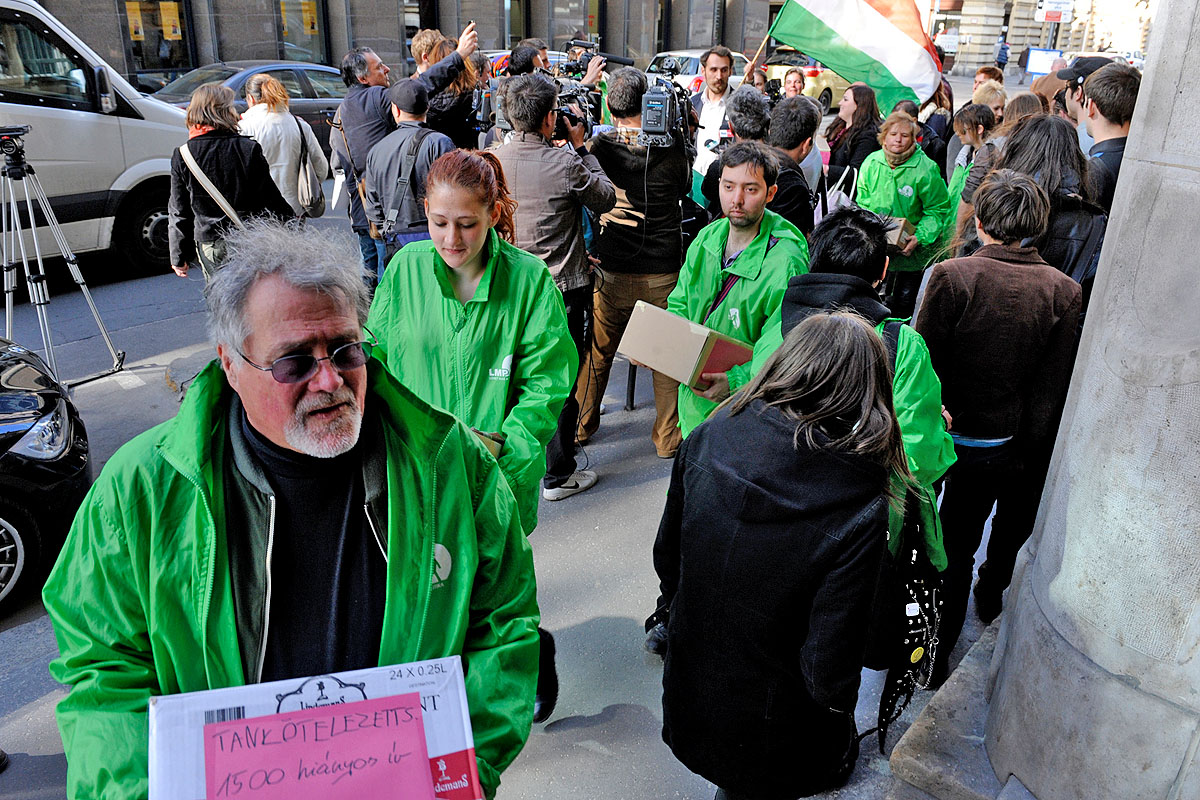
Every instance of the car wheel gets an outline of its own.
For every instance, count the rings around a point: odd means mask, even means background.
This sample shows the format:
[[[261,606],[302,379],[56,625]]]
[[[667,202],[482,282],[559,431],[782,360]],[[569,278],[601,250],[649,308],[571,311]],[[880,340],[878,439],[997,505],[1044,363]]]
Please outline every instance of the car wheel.
[[[118,220],[114,239],[122,252],[130,261],[134,271],[149,272],[163,272],[170,266],[168,227],[167,193],[165,185],[160,192],[158,188],[134,190],[145,192],[145,196],[132,201],[122,212]]]
[[[10,502],[2,502],[0,506],[0,610],[4,610],[29,592],[38,583],[40,554],[40,533],[32,517],[25,509]]]
[[[818,102],[822,110],[822,115],[828,114],[831,109],[832,99],[832,91],[827,88],[819,95]]]

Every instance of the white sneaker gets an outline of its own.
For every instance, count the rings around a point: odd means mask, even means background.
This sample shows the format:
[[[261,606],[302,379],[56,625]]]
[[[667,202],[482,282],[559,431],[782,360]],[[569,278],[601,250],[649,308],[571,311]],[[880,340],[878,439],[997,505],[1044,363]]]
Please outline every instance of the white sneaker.
[[[582,492],[592,487],[598,481],[596,472],[588,470],[577,470],[566,483],[561,486],[552,488],[543,488],[543,498],[548,501],[557,501]]]

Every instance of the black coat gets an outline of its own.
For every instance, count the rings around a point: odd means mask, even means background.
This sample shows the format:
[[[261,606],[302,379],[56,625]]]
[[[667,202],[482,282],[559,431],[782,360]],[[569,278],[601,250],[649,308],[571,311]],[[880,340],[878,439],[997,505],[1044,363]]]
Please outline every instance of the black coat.
[[[846,134],[851,137],[848,141],[842,141],[839,146],[830,152],[827,173],[827,182],[830,187],[834,186],[848,167],[861,171],[862,164],[871,153],[882,148],[878,140],[880,129],[878,124],[874,123],[853,134]]]
[[[270,174],[270,167],[258,142],[234,132],[215,130],[189,139],[187,146],[201,169],[243,221],[256,216],[271,215],[285,221],[295,216],[291,205],[284,199]],[[177,148],[172,154],[168,233],[171,263],[176,266],[197,262],[196,242],[217,242],[233,224],[192,173]]]
[[[722,408],[685,440],[676,456],[667,503],[653,553],[665,605],[669,605],[669,644],[664,667],[664,739],[684,765],[727,790],[765,798],[789,798],[826,784],[850,746],[866,634],[887,531],[886,470],[861,457],[793,444],[794,423],[758,402],[734,417]]]

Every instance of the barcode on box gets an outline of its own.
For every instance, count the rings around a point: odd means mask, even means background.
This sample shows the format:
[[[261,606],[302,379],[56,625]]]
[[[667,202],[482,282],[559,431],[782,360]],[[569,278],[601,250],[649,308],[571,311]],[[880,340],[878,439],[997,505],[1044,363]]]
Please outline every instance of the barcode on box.
[[[231,721],[240,720],[245,718],[245,706],[241,707],[235,707],[213,710],[204,711],[204,724],[208,724]]]

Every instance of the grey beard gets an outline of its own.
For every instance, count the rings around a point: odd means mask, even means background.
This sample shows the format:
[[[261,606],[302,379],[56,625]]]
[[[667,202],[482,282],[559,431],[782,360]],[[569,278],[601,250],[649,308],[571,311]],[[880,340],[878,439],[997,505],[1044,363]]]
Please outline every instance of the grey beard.
[[[289,446],[302,453],[317,458],[333,458],[350,451],[357,443],[361,431],[362,411],[349,387],[344,386],[335,393],[325,393],[302,401],[284,427],[284,437]],[[326,423],[319,423],[308,418],[307,413],[332,402],[347,402],[351,405],[336,418]]]

